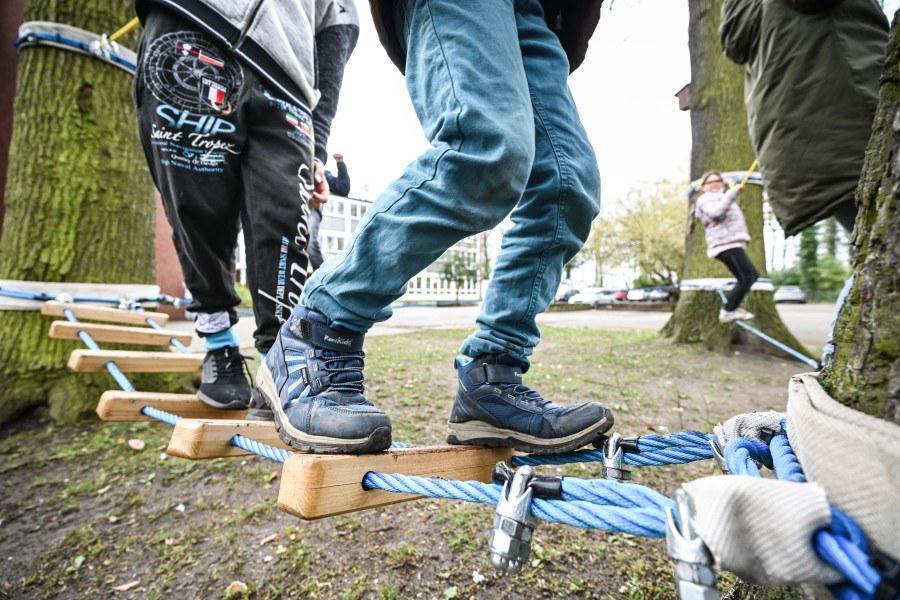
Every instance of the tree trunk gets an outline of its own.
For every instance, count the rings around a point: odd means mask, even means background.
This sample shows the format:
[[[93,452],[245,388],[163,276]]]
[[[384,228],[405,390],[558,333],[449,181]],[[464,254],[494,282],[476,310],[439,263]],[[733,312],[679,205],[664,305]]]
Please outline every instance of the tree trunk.
[[[900,424],[900,211],[898,207],[900,183],[900,124],[896,120],[900,103],[900,84],[897,77],[900,64],[900,41],[897,34],[898,11],[894,16],[886,63],[882,74],[880,101],[856,197],[860,208],[854,232],[854,285],[840,312],[834,338],[836,352],[823,370],[820,380],[832,397],[844,404],[868,414]]]
[[[154,192],[139,143],[131,96],[132,78],[118,68],[79,53],[48,47],[33,47],[22,50],[19,65],[7,187],[4,234],[0,241],[0,279],[63,282],[145,283],[154,281]],[[0,424],[31,406],[49,403],[52,418],[68,422],[93,411],[101,392],[115,385],[108,375],[72,374],[65,367],[69,352],[82,344],[49,340],[49,319],[30,311],[0,311]],[[133,17],[132,2],[125,0],[30,0],[25,7],[25,21],[55,21],[95,32],[114,31]],[[144,385],[167,380],[165,376],[135,378]],[[120,41],[125,47],[136,45],[136,33]]]
[[[743,68],[732,63],[723,56],[718,34],[722,0],[689,0],[689,42],[692,78],[691,85],[692,104],[691,108],[692,142],[691,179],[697,179],[704,171],[713,169],[724,171],[747,170],[755,158],[749,137],[744,99]],[[735,343],[770,352],[775,348],[736,326],[718,324],[718,313],[723,303],[716,292],[683,290],[671,318],[663,329],[664,334],[679,343],[701,341],[710,350],[727,351]],[[804,353],[808,352],[787,329],[777,312],[771,293],[750,292],[742,304],[757,317],[751,324],[787,346]],[[741,205],[752,240],[746,248],[750,258],[763,278],[767,275],[763,235],[763,216],[761,192],[756,186],[748,186],[741,195]],[[686,237],[686,253],[682,279],[716,277],[733,278],[730,273],[718,260],[707,258],[703,227],[698,221],[693,232]]]

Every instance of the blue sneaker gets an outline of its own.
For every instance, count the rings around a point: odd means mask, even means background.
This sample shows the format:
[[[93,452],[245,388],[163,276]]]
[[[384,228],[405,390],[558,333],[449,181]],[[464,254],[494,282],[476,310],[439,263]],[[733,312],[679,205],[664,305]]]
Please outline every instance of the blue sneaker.
[[[364,355],[362,351],[364,334],[334,328],[328,325],[326,316],[300,307],[285,323],[257,373],[256,384],[273,412],[276,429],[284,442],[301,452],[362,454],[383,451],[391,446],[391,424],[389,418],[365,399],[363,377]]]
[[[510,358],[510,364],[499,364],[497,356],[484,354],[463,365],[458,358],[455,364],[459,380],[459,386],[449,421],[450,433],[446,441],[451,444],[476,445],[492,447],[510,447],[523,452],[538,454],[556,454],[568,452],[601,440],[614,423],[611,411],[602,404],[593,402],[561,407],[541,397],[539,393],[522,384],[522,365]]]

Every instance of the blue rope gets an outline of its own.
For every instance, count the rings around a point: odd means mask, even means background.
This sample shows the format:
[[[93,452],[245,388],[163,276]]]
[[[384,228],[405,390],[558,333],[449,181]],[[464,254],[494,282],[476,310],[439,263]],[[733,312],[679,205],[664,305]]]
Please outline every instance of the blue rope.
[[[156,408],[151,406],[145,406],[141,408],[141,413],[170,425],[175,426],[182,418],[182,417]]]
[[[642,452],[673,447],[684,447],[709,448],[709,441],[716,436],[708,433],[696,431],[685,431],[673,434],[657,435],[643,435],[638,438],[638,449]]]
[[[577,527],[599,529],[648,537],[665,537],[665,513],[658,507],[628,508],[617,506],[599,506],[583,500],[559,500],[533,499],[530,512],[537,518],[547,521],[562,523]],[[415,477],[395,474],[368,472],[363,480],[363,489],[379,489],[399,493],[412,494],[496,505],[500,500],[501,486],[473,481],[450,481],[438,478]],[[564,499],[566,495],[567,479],[563,479]],[[621,487],[641,487],[630,485]]]
[[[231,444],[246,451],[253,453],[276,462],[282,463],[294,453],[289,451],[271,446],[235,433],[230,442]]]
[[[814,548],[819,557],[847,578],[846,582],[828,587],[834,596],[840,600],[871,600],[881,580],[880,574],[871,566],[868,556],[868,542],[863,531],[851,517],[836,507],[831,506],[831,522],[829,526],[816,532],[814,536]],[[731,472],[738,475],[761,476],[759,469],[753,461],[761,462],[775,471],[779,480],[803,483],[806,478],[787,437],[783,432],[772,437],[769,446],[758,440],[737,437],[727,443],[725,450],[726,461]],[[782,430],[787,429],[782,419]]]
[[[627,464],[638,466],[666,466],[676,464],[684,464],[714,458],[709,442],[714,435],[695,431],[686,431],[674,434],[640,436],[637,440],[638,453],[629,452],[623,453],[623,461]],[[560,455],[537,455],[513,456],[511,463],[513,467],[525,465],[535,466],[540,465],[556,465],[586,462],[603,462],[603,454],[602,450],[580,450]]]
[[[125,375],[117,366],[113,361],[106,361],[105,367],[123,391],[130,392],[136,391],[129,379]],[[90,336],[86,331],[79,331],[78,336],[90,350],[102,350]],[[63,313],[70,322],[79,323],[73,312],[69,309],[64,309]]]
[[[17,51],[28,42],[34,43],[35,40],[47,41],[69,46],[80,50],[92,56],[96,56],[91,50],[90,45],[71,38],[65,37],[59,34],[34,33],[30,33],[18,38],[15,43]],[[112,53],[107,53],[109,60],[125,67],[130,71],[133,76],[136,71],[137,66],[129,61],[118,56]]]
[[[171,345],[179,351],[183,353],[191,353],[190,349],[177,339],[173,337],[170,340]],[[146,321],[151,328],[158,330],[164,330],[165,328],[151,318],[147,318]]]

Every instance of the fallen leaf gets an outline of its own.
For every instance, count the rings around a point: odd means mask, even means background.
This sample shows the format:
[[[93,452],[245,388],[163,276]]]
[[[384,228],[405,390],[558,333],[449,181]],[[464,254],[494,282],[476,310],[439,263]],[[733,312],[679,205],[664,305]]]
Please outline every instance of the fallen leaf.
[[[272,471],[274,472],[271,472],[268,478],[268,483],[270,483],[277,479],[279,477],[279,473],[276,471]]]
[[[184,512],[186,508],[184,504],[183,503],[178,505],[175,508],[176,511],[180,512]]]
[[[145,442],[142,440],[133,438],[128,440],[128,446],[134,450],[139,451],[145,449]]]
[[[257,545],[262,546],[268,543],[275,541],[278,537],[278,533],[273,533],[272,535],[268,536],[260,541]]]
[[[134,580],[118,586],[111,588],[116,591],[127,591],[139,585],[139,580]]]
[[[248,586],[244,582],[238,581],[232,581],[226,589],[226,597],[230,598],[237,595],[242,595],[248,591]]]

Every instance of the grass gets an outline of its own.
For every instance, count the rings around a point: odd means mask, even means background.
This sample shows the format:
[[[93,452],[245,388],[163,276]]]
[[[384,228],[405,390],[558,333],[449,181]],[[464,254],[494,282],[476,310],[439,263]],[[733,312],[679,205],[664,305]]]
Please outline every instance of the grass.
[[[0,597],[83,597],[116,594],[122,597],[223,597],[231,581],[244,581],[252,598],[433,598],[552,597],[674,599],[672,568],[662,541],[543,523],[537,529],[530,563],[515,577],[493,571],[486,548],[494,513],[490,505],[428,499],[311,522],[300,521],[275,509],[280,467],[259,457],[195,462],[164,456],[171,428],[159,423],[93,423],[75,427],[33,426],[0,439],[0,483],[8,492],[0,503],[0,556],[10,556],[0,577]],[[739,358],[712,354],[693,346],[675,346],[652,333],[547,327],[524,381],[563,404],[586,400],[602,400],[616,411],[616,430],[624,435],[711,428],[712,424],[741,412],[782,405],[789,374],[806,370],[803,364],[744,354]],[[456,383],[451,364],[466,331],[438,330],[398,336],[371,336],[367,341],[367,396],[393,418],[395,440],[419,444],[443,443]],[[681,482],[716,473],[711,462],[683,466],[635,470],[634,481],[670,496]],[[592,463],[541,468],[541,474],[601,478],[601,465]],[[140,583],[124,593],[111,589],[133,581]],[[143,440],[144,450],[133,450],[128,440]],[[734,579],[724,575],[719,589],[726,589]]]

